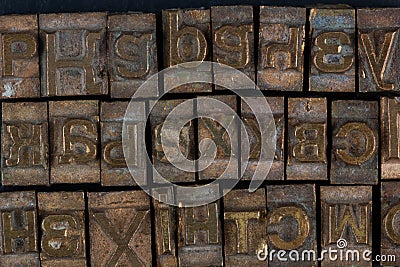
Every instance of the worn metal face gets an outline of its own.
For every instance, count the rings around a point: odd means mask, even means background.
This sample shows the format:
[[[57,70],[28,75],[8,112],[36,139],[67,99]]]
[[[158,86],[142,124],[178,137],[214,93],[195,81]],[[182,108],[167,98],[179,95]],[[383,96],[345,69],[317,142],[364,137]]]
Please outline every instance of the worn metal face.
[[[333,249],[341,251],[346,256],[346,251],[353,250],[358,250],[360,253],[365,250],[372,250],[372,187],[368,186],[322,186],[320,195],[321,199],[321,225],[322,229],[321,240],[321,245],[323,250]],[[371,266],[372,262],[363,261],[361,254],[360,261],[354,260],[351,256],[346,259],[344,256],[342,260],[330,261],[327,254],[325,254],[321,266],[349,266],[352,264],[359,266]],[[340,248],[338,245],[338,239],[344,239],[347,246]]]
[[[327,135],[327,103],[325,98],[288,98],[288,132],[289,136],[288,149],[288,159],[286,173],[288,180],[327,180],[327,159],[326,155]]]
[[[400,68],[400,44],[398,38],[398,30],[400,27],[400,9],[396,8],[384,9],[357,9],[357,16],[358,41],[359,59],[359,92],[396,91],[400,90],[400,80],[399,76]]]
[[[284,180],[284,141],[285,129],[284,106],[284,97],[267,97],[266,99],[273,114],[276,128],[276,147],[274,160],[268,173],[266,180]],[[245,171],[242,179],[251,179],[258,165],[261,151],[261,139],[266,133],[261,134],[257,120],[250,108],[243,100],[241,103],[241,116],[249,137],[250,143],[250,156],[248,162],[247,168]]]
[[[41,227],[41,251],[40,255],[41,261],[41,266],[51,267],[62,266],[86,266],[85,228],[85,200],[83,192],[41,192],[36,196],[38,197],[39,219]]]
[[[340,100],[332,102],[332,155],[330,175],[331,183],[336,184],[376,184],[378,181],[378,159],[379,139],[378,132],[379,124],[378,119],[379,109],[377,101]]]
[[[15,98],[33,98],[40,97],[39,63],[38,46],[38,28],[37,15],[14,15],[10,16],[0,16],[0,37],[1,49],[0,64],[1,76],[0,80],[1,96],[2,99]]]
[[[22,102],[18,103],[2,103],[2,186],[17,185],[49,185],[49,163],[48,156],[49,152],[48,141],[48,124],[47,103],[41,102]]]
[[[250,79],[255,80],[254,45],[254,33],[253,10],[252,6],[215,6],[211,8],[212,33],[213,53],[213,61],[230,66],[246,74]],[[234,79],[231,75],[235,75],[235,72],[225,70],[222,72],[218,72],[214,69],[214,80],[218,83],[231,84],[236,90],[235,85],[230,83]],[[222,87],[216,85],[216,89],[221,89]]]
[[[157,72],[156,30],[156,19],[155,14],[125,14],[121,15],[110,15],[108,18],[108,62],[110,77],[110,93],[112,98],[131,98],[136,91],[145,80]]]
[[[103,95],[108,93],[108,79],[106,65],[106,27],[107,17],[106,13],[83,13],[65,14],[43,14],[39,15],[40,40],[43,45],[43,53],[41,56],[41,88],[42,96],[61,96],[84,95]]]
[[[305,32],[306,14],[306,8],[288,7],[276,7],[260,6],[260,13],[259,43],[258,60],[257,84],[260,89],[265,90],[294,91],[303,91],[303,59]]]
[[[267,186],[267,228],[268,246],[269,250],[297,250],[301,256],[303,250],[312,250],[316,251],[317,244],[316,239],[316,205],[315,186],[310,184],[305,184],[301,185],[272,185]],[[269,261],[268,266],[299,266],[298,262],[289,260],[285,262],[278,260],[277,255],[273,256],[271,261],[271,255],[269,255]],[[304,266],[315,266],[316,262],[311,260],[300,263]]]
[[[355,47],[354,43],[355,33],[355,9],[326,9],[318,8],[316,9],[311,9],[310,17],[312,45],[311,51],[310,70],[310,76],[309,80],[310,86],[310,91],[345,92],[355,92]]]
[[[210,10],[197,9],[191,10],[163,10],[162,13],[164,41],[164,67],[170,67],[178,64],[195,61],[206,61],[210,60],[210,37],[211,33],[210,22]],[[211,92],[213,85],[206,83],[193,83],[182,85],[173,90],[172,93],[193,92]],[[190,77],[189,80],[198,80],[198,77],[208,77],[211,82],[213,73],[208,65],[195,73],[188,71],[183,68],[180,69],[180,74]],[[176,79],[175,75],[163,75],[164,86],[168,86],[168,84],[173,84]]]
[[[123,192],[107,192],[88,193],[89,220],[90,238],[90,247],[91,265],[96,266],[151,266],[151,233],[150,210],[150,201],[148,195],[142,191],[127,191]]]
[[[265,262],[260,262],[257,258],[256,252],[261,249],[266,245],[266,198],[264,189],[259,189],[253,193],[249,193],[249,190],[233,190],[224,196],[224,218],[225,266],[264,266]]]
[[[40,265],[39,259],[38,240],[38,236],[36,210],[36,197],[34,191],[23,191],[19,192],[6,192],[0,193],[0,213],[1,217],[0,232],[0,266],[20,266],[39,267]]]
[[[50,130],[50,139],[52,143],[51,156],[51,164],[50,183],[96,183],[100,182],[100,162],[98,154],[98,148],[99,140],[98,136],[99,118],[98,100],[82,100],[80,101],[49,101],[49,108]]]

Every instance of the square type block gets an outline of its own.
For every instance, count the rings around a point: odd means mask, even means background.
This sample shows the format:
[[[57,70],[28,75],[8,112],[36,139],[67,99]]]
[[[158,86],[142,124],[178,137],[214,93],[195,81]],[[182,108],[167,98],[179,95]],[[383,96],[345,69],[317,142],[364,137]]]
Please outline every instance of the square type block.
[[[164,43],[164,67],[167,68],[179,64],[195,61],[210,61],[210,37],[211,33],[210,22],[210,10],[200,9],[188,9],[186,10],[163,10],[162,12]],[[212,88],[212,74],[210,66],[202,66],[198,67],[198,64],[194,64],[184,67],[175,68],[180,74],[179,76],[192,83],[186,84],[177,87],[172,91],[173,93],[194,92],[211,92]],[[175,82],[177,77],[175,73],[165,73],[163,78],[164,88],[169,88]],[[193,83],[192,81],[206,78],[211,83]],[[196,71],[190,71],[190,68],[195,68]]]
[[[110,15],[108,18],[108,67],[110,75],[110,93],[112,98],[131,98],[136,91],[145,80],[157,72],[156,30],[156,18],[155,14],[145,14],[137,13],[133,14]]]
[[[379,124],[378,119],[379,109],[377,101],[340,100],[332,102],[332,155],[330,175],[331,184],[376,184],[378,181],[378,161],[379,139],[378,132]]]
[[[328,253],[324,254],[321,266],[372,266],[372,262],[363,260],[362,252],[366,250],[372,251],[372,187],[368,186],[322,186],[320,195],[321,201],[321,222],[322,226],[321,241],[322,250],[326,250],[333,249],[344,255],[343,260],[330,260]],[[350,253],[355,250],[358,250],[360,254],[359,260],[349,255],[346,260],[346,254]]]
[[[148,195],[142,191],[126,191],[124,192],[106,192],[88,193],[90,244],[91,264],[94,266],[128,266],[132,267],[141,266],[151,266],[151,233],[150,210],[150,201]]]
[[[260,89],[265,90],[290,91],[303,91],[303,71],[304,58],[303,56],[304,48],[306,13],[306,9],[295,7],[276,7],[260,6],[260,13],[259,42],[257,80],[257,84]]]
[[[254,45],[254,33],[253,10],[252,6],[215,6],[211,8],[212,33],[213,49],[213,62],[217,62],[234,68],[247,75],[251,80],[255,80]],[[238,89],[236,81],[234,77],[238,73],[228,70],[218,71],[214,69],[214,80],[216,84],[216,89],[220,89],[223,87],[217,86],[219,83],[228,84],[234,89]],[[238,76],[236,79],[240,79]]]
[[[357,9],[357,16],[358,41],[359,67],[358,73],[359,77],[359,92],[390,91],[400,91],[400,79],[398,74],[400,71],[400,44],[398,40],[398,30],[400,27],[400,8],[382,8],[380,9]]]
[[[296,250],[301,256],[306,251],[317,251],[316,228],[316,201],[315,186],[310,184],[305,184],[301,185],[277,185],[267,186],[267,208],[268,212],[267,219],[267,225],[268,247],[269,251],[275,250],[275,252],[281,250]],[[280,261],[279,253],[268,255],[269,259],[268,266],[317,266],[316,260],[304,260],[299,257],[299,261]]]
[[[37,194],[38,201],[39,215],[39,219],[41,227],[41,251],[40,255],[41,261],[41,266],[45,267],[68,266],[86,266],[85,227],[85,198],[83,192],[41,192]]]
[[[104,95],[108,93],[108,80],[106,64],[106,29],[107,17],[106,13],[73,13],[65,14],[43,14],[39,15],[39,20],[40,38],[44,48],[41,57],[41,96],[65,96],[88,95]]]
[[[309,80],[310,86],[310,91],[343,92],[355,92],[355,47],[354,43],[355,35],[355,9],[327,9],[318,8],[316,9],[311,9],[310,17],[311,37],[312,45],[311,43],[310,76]]]
[[[7,16],[0,16],[0,40],[2,52],[0,56],[0,64],[1,76],[0,80],[1,96],[2,99],[17,98],[35,98],[40,97],[39,60],[38,49],[38,26],[37,15],[9,15]]]
[[[41,102],[21,102],[17,103],[2,103],[2,186],[25,185],[49,185],[49,166],[48,125],[48,120],[47,103]]]
[[[247,189],[243,190],[232,190],[224,196],[224,216],[225,266],[243,266],[247,267],[254,266],[265,266],[265,264],[257,259],[256,252],[264,247],[267,241],[266,232],[266,198],[264,189],[259,189],[251,194]]]
[[[276,143],[275,156],[270,169],[266,178],[266,180],[284,180],[284,142],[285,128],[284,105],[284,97],[267,97],[266,100],[270,108],[274,118],[276,133]],[[267,138],[268,133],[260,133],[260,128],[257,120],[253,112],[247,104],[242,99],[241,106],[241,112],[242,122],[244,123],[250,142],[250,150],[248,164],[242,179],[251,179],[253,176],[256,169],[259,168],[262,139],[266,143],[268,142],[261,138]],[[267,153],[268,147],[264,145],[264,153]],[[260,159],[266,163],[267,159]],[[267,124],[272,122],[260,122]]]
[[[327,135],[327,103],[325,98],[289,98],[288,103],[288,133],[289,137],[288,146],[288,157],[286,173],[288,180],[327,180],[327,159],[326,155]]]
[[[51,164],[50,183],[100,183],[100,160],[98,154],[99,139],[98,135],[99,119],[99,109],[98,101],[92,100],[83,100],[79,101],[49,101],[50,139],[52,143],[51,156]]]
[[[40,265],[39,259],[38,240],[37,209],[35,192],[31,191],[16,192],[6,192],[0,193],[0,214],[1,218],[0,231],[0,266],[20,266],[39,267]]]

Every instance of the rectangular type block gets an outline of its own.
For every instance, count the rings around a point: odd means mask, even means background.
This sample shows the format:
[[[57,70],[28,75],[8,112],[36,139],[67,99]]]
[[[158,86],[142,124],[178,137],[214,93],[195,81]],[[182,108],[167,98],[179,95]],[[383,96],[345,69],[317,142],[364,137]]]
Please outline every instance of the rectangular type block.
[[[400,218],[399,216],[400,206],[400,186],[399,182],[381,182],[381,224],[382,222],[381,231],[381,255],[392,255],[396,258],[384,262],[385,266],[400,266],[400,232],[398,227]]]
[[[83,192],[41,192],[36,196],[38,197],[39,219],[41,227],[41,251],[40,255],[42,267],[73,266],[79,266],[86,267],[85,227],[85,198]]]
[[[355,92],[355,47],[354,43],[355,35],[355,9],[342,9],[318,8],[316,9],[311,9],[310,18],[311,35],[312,41],[310,65],[310,76],[309,80],[310,86],[310,91],[343,92]]]
[[[247,75],[251,80],[255,80],[254,45],[254,33],[253,10],[252,6],[215,6],[211,8],[212,33],[213,47],[213,61],[230,66]],[[238,85],[234,77],[237,76],[237,72],[231,71],[226,69],[218,70],[214,69],[213,72],[217,90],[224,88],[216,85],[220,83],[228,84],[234,89],[238,89]],[[235,78],[240,81],[240,76]]]
[[[145,80],[157,72],[156,30],[156,18],[155,14],[131,13],[133,14],[126,14],[110,15],[108,18],[108,68],[110,75],[110,93],[112,98],[131,98],[136,91]]]
[[[36,197],[34,191],[22,191],[20,192],[6,192],[0,193],[0,213],[1,217],[0,232],[0,266],[4,267],[13,266],[21,266],[38,267],[40,266],[38,245],[38,230],[36,207]]]
[[[210,37],[211,33],[210,22],[210,10],[200,9],[186,10],[163,10],[162,13],[164,40],[164,67],[167,68],[179,64],[195,61],[210,61]],[[212,74],[210,66],[198,66],[198,64],[191,64],[184,67],[175,68],[180,74],[178,75],[190,84],[185,84],[178,87],[172,91],[173,93],[194,92],[211,92],[212,88]],[[164,89],[172,87],[177,78],[175,73],[166,73],[163,78],[164,84]],[[211,83],[194,83],[192,82],[201,79],[206,79]]]
[[[47,103],[41,102],[21,102],[17,103],[2,103],[2,186],[23,185],[49,185],[49,162],[48,157],[49,153],[48,138],[48,118]]]
[[[306,8],[290,7],[278,7],[260,6],[260,13],[259,42],[257,80],[257,84],[260,89],[265,90],[292,91],[303,91],[303,70],[304,58],[303,58],[305,34],[306,12]]]
[[[284,97],[267,97],[266,100],[270,108],[274,118],[276,133],[276,146],[274,159],[272,163],[271,167],[265,180],[284,180],[284,143],[285,127],[284,104]],[[267,145],[268,140],[264,140],[261,138],[268,138],[268,133],[260,134],[260,128],[254,113],[246,103],[242,99],[241,106],[241,116],[249,137],[250,143],[250,150],[248,164],[242,179],[251,179],[259,165],[260,161],[267,162],[267,159],[260,159],[261,145],[262,139]],[[268,148],[266,144],[263,152],[267,154]],[[265,125],[272,122],[261,122]]]
[[[397,98],[381,97],[381,108],[381,143],[381,179],[393,179],[400,178],[400,165],[399,144],[400,104],[400,100]]]
[[[194,140],[194,127],[193,122],[184,123],[193,118],[194,108],[193,103],[187,102],[184,107],[179,108],[170,122],[164,129],[165,133],[162,136],[162,130],[166,119],[170,112],[186,100],[181,99],[179,100],[163,100],[156,103],[150,114],[151,131],[152,133],[153,166],[161,176],[171,182],[187,182],[195,180],[195,172],[189,172],[179,169],[172,165],[165,154],[168,153],[170,159],[176,159],[180,163],[179,159],[174,157],[177,153],[176,148],[174,144],[174,140],[179,140],[180,152],[184,155],[186,159],[193,160],[195,155],[194,154],[195,145]],[[153,173],[153,178],[155,182],[161,182],[157,173]],[[161,138],[163,136],[164,143]]]
[[[98,155],[98,151],[99,139],[98,135],[99,119],[99,109],[98,101],[94,100],[83,100],[79,101],[49,101],[49,108],[50,130],[50,139],[52,143],[51,156],[51,164],[50,183],[96,183],[100,182],[100,161]]]
[[[316,228],[316,200],[315,185],[307,184],[301,185],[277,185],[267,186],[267,226],[268,248],[271,253],[275,250],[275,253],[280,250],[295,250],[299,253],[299,257],[294,254],[294,259],[289,258],[287,253],[285,257],[287,261],[279,260],[278,254],[272,254],[268,255],[269,261],[267,266],[317,266],[316,258],[304,259],[302,257],[304,251],[317,251]]]
[[[259,189],[251,194],[247,189],[242,190],[232,190],[224,196],[224,219],[225,257],[225,266],[242,266],[246,267],[255,266],[265,266],[265,263],[258,260],[256,253],[258,250],[263,249],[263,245],[266,245],[267,240],[266,233],[266,198],[264,189]]]
[[[1,95],[1,99],[18,98],[35,98],[40,97],[39,61],[38,48],[38,26],[37,15],[8,15],[6,16],[0,16],[0,40],[2,52],[0,56],[0,63],[1,77],[0,81]]]
[[[238,177],[238,166],[239,160],[238,153],[239,143],[238,124],[234,117],[228,111],[228,110],[221,107],[223,102],[224,104],[229,106],[236,114],[237,110],[236,96],[232,95],[225,95],[221,96],[213,96],[205,98],[197,97],[198,130],[198,136],[199,144],[204,139],[208,138],[214,141],[216,146],[216,157],[210,152],[211,148],[206,144],[204,147],[204,152],[199,161],[199,168],[202,168],[202,165],[207,163],[212,162],[207,168],[199,172],[199,179],[214,179],[218,178],[224,174],[224,179],[233,178]],[[210,99],[214,99],[220,102],[210,102]],[[228,125],[232,135],[229,137]],[[206,117],[211,116],[214,120]]]
[[[378,181],[378,163],[379,135],[378,131],[379,125],[378,119],[379,115],[379,107],[377,101],[340,100],[332,102],[332,155],[330,175],[331,184],[376,184]]]
[[[286,173],[288,180],[324,180],[328,179],[327,174],[327,159],[326,155],[327,135],[327,103],[325,98],[289,98],[288,101],[288,159]]]
[[[85,95],[104,95],[108,93],[108,80],[106,64],[106,33],[107,13],[75,13],[65,14],[43,14],[39,15],[39,20],[40,38],[43,45],[43,49],[41,57],[41,92],[42,96],[62,96]]]
[[[104,192],[88,193],[89,220],[90,238],[90,253],[92,266],[151,266],[151,233],[150,210],[150,200],[147,194],[142,191],[126,191],[124,192]]]
[[[398,30],[400,27],[400,8],[382,8],[380,9],[357,9],[357,16],[358,42],[359,64],[359,92],[396,91],[400,90],[400,78],[398,74],[400,71],[400,44],[398,38]]]
[[[321,231],[322,250],[338,250],[338,260],[330,260],[327,252],[324,256],[321,266],[372,266],[372,263],[364,260],[362,253],[366,250],[372,251],[372,187],[368,186],[322,186],[320,195],[321,199],[321,222],[322,226]],[[357,254],[350,253],[357,249],[359,253],[359,259],[357,262]],[[343,258],[339,257],[342,252]]]

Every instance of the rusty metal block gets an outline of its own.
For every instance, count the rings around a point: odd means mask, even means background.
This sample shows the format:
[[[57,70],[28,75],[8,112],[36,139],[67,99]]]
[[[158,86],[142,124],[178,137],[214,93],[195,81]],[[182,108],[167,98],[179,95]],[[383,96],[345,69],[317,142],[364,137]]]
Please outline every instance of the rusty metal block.
[[[161,130],[164,124],[163,124],[166,118],[171,111],[186,100],[181,99],[179,100],[166,100],[158,101],[153,108],[150,115],[150,120],[153,144],[153,165],[160,175],[172,182],[187,182],[195,180],[195,172],[187,172],[177,168],[171,164],[165,155],[165,151],[170,152],[170,142],[162,144],[161,139]],[[179,136],[175,136],[175,132],[172,132],[166,129],[167,136],[163,137],[169,141],[175,140],[179,138],[179,142],[182,154],[188,159],[193,160],[195,155],[194,130],[193,122],[188,122],[182,129]],[[178,112],[177,117],[175,117],[175,122],[186,122],[189,118],[193,116],[194,107],[190,110],[184,110],[184,112]],[[157,182],[161,182],[158,179],[156,174],[153,174],[153,179]]]
[[[310,86],[310,91],[345,92],[355,92],[355,47],[354,43],[355,33],[355,9],[345,9],[317,8],[311,10],[310,17],[311,37],[312,39],[310,76],[309,80]]]
[[[50,139],[52,143],[51,156],[51,162],[50,183],[96,183],[100,182],[100,161],[98,155],[98,149],[99,139],[98,135],[99,119],[99,105],[97,100],[83,100],[81,101],[49,101],[49,108],[50,132]]]
[[[400,191],[399,182],[382,182],[381,185],[381,251],[381,255],[395,255],[395,260],[390,261],[383,263],[386,265],[396,266],[400,265],[400,232],[398,227],[400,218],[399,214],[400,210]]]
[[[39,20],[40,38],[43,45],[43,52],[41,56],[41,92],[42,96],[61,96],[84,95],[104,95],[108,93],[108,79],[106,65],[106,29],[107,17],[106,13],[73,13],[65,14],[43,14],[39,15]]]
[[[213,62],[216,62],[230,66],[240,71],[248,76],[251,80],[255,81],[254,44],[254,33],[253,10],[252,6],[213,6],[211,9],[212,33],[213,53]],[[216,89],[224,89],[216,84],[220,83],[229,84],[236,89],[235,85],[232,81],[239,78],[231,78],[238,74],[229,70],[219,71],[213,70],[214,79]]]
[[[86,266],[85,230],[85,200],[83,192],[39,192],[37,195],[38,200],[39,218],[41,229],[41,251],[40,255],[41,261],[41,266],[49,267],[64,266]]]
[[[0,58],[0,64],[1,76],[0,80],[1,96],[2,99],[17,98],[35,98],[40,97],[39,61],[38,48],[38,28],[37,15],[10,15],[6,16],[0,16],[0,30],[1,46],[2,52]]]
[[[284,180],[284,142],[285,128],[284,105],[284,97],[267,97],[266,99],[273,114],[276,128],[276,144],[275,157],[270,170],[265,180]],[[241,105],[241,117],[249,136],[250,144],[250,156],[247,167],[245,171],[242,179],[252,179],[254,172],[258,165],[261,151],[261,139],[263,135],[260,132],[259,126],[254,114],[246,103],[242,100]]]
[[[167,68],[182,63],[196,61],[210,61],[210,37],[211,33],[210,22],[210,10],[200,9],[188,9],[186,10],[163,10],[162,13],[164,40],[164,66]],[[212,88],[212,84],[206,83],[192,83],[190,84],[182,85],[171,91],[172,93],[193,92],[211,92]],[[188,76],[189,80],[198,80],[198,77],[207,77],[211,82],[212,78],[212,73],[210,67],[205,67],[194,73],[187,71],[183,68],[180,69],[182,76]],[[167,87],[176,80],[176,75],[164,75],[163,79],[164,83],[164,87]]]
[[[378,160],[379,138],[378,130],[379,126],[378,117],[379,112],[378,101],[341,100],[332,102],[332,155],[330,175],[331,184],[376,184],[378,181]]]
[[[150,14],[134,13],[132,14],[126,14],[110,15],[108,18],[108,67],[110,75],[110,94],[112,98],[130,98],[145,80],[157,72],[156,30],[156,19],[155,14]]]
[[[338,256],[341,252],[343,257],[334,261],[330,261],[327,253],[322,257],[324,257],[320,266],[372,266],[373,263],[365,261],[361,255],[363,251],[368,250],[372,251],[372,186],[322,186],[320,195],[321,199],[321,222],[322,226],[321,241],[322,250],[334,249],[338,251]],[[351,255],[346,253],[352,250],[358,250],[360,254],[359,261]]]
[[[327,136],[327,103],[325,98],[288,98],[288,134],[289,138],[288,147],[288,159],[286,173],[288,180],[327,180],[327,159],[326,154]]]
[[[39,102],[32,103],[26,102],[18,103],[2,103],[2,186],[23,185],[49,185],[49,163],[48,156],[49,152],[48,141],[48,120],[47,103]]]
[[[303,57],[305,33],[306,13],[306,8],[290,7],[278,7],[260,6],[260,13],[259,46],[258,59],[257,82],[258,87],[263,90],[296,91],[303,91],[303,65],[304,61]]]
[[[266,198],[264,189],[259,189],[253,193],[249,193],[248,189],[233,190],[226,194],[223,199],[224,203],[224,230],[225,246],[224,250],[225,256],[225,266],[243,266],[247,267],[254,266],[263,266],[266,264],[257,260],[256,252],[261,249],[266,245]]]
[[[316,260],[313,259],[305,261],[300,258],[300,261],[291,261],[287,254],[288,261],[280,261],[276,253],[281,250],[297,250],[300,255],[306,250],[312,250],[316,251],[317,247],[316,234],[316,202],[315,185],[307,184],[301,185],[279,185],[267,186],[267,232],[268,248],[270,253],[275,253],[274,255],[269,254],[269,259],[268,266],[316,266]]]
[[[20,266],[39,267],[40,265],[39,259],[38,240],[38,235],[36,209],[37,209],[35,191],[17,191],[15,192],[6,192],[0,193],[0,213],[1,217],[0,232],[0,266]]]
[[[400,69],[400,44],[398,40],[398,30],[400,26],[400,8],[381,8],[379,9],[357,9],[357,16],[358,41],[359,63],[359,92],[396,91],[400,90],[400,79],[399,75]]]
[[[104,192],[88,193],[89,220],[90,238],[90,247],[91,265],[96,266],[151,266],[151,233],[150,210],[150,201],[148,195],[142,191],[127,191],[123,192]]]

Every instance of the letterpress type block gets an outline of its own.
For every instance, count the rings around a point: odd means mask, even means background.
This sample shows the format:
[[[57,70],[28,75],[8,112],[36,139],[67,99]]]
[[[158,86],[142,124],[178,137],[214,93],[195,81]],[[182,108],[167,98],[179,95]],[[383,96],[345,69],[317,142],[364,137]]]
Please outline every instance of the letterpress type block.
[[[2,103],[2,183],[4,186],[9,185],[49,185],[49,163],[48,156],[49,152],[48,141],[48,120],[47,103],[39,102],[34,103],[24,102],[18,103]]]

